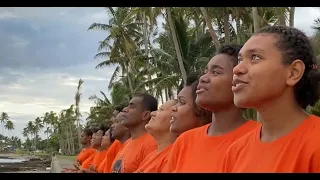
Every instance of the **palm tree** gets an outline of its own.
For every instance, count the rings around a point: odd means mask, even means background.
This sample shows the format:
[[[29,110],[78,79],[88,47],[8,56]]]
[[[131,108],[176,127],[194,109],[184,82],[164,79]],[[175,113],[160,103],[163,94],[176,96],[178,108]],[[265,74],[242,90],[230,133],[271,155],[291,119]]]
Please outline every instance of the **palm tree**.
[[[9,117],[7,113],[6,112],[2,112],[0,117],[0,121],[2,130],[2,136],[4,133],[4,127],[6,123],[9,119]]]
[[[171,32],[176,53],[178,60],[178,62],[182,77],[184,83],[186,83],[187,75],[186,71],[183,64],[183,59],[181,51],[181,48],[178,42],[177,35],[176,36],[176,31],[172,18],[171,9],[170,7],[166,7],[167,18],[167,22],[168,22]]]
[[[105,49],[112,49],[112,52],[102,52],[96,55],[96,57],[100,57],[104,58],[109,55],[111,61],[116,62],[120,62],[120,60],[126,60],[122,63],[123,67],[122,70],[126,72],[128,79],[128,85],[132,96],[134,91],[129,73],[128,72],[133,68],[134,58],[136,53],[136,49],[139,49],[139,42],[141,45],[141,40],[142,35],[139,31],[139,27],[142,23],[134,22],[134,12],[132,12],[130,8],[124,7],[120,7],[116,8],[108,7],[107,11],[112,18],[109,20],[109,24],[93,23],[87,30],[98,30],[109,31],[110,33],[100,44],[99,51]],[[110,61],[106,61],[103,64],[108,66]],[[112,45],[109,44],[113,41]]]
[[[8,130],[8,133],[10,137],[10,133],[11,135],[12,136],[14,135],[12,134],[11,133],[12,133],[12,129],[13,131],[15,127],[14,128],[14,124],[11,120],[7,120],[5,126],[4,124],[4,128]]]
[[[75,96],[75,111],[77,124],[78,136],[78,145],[80,149],[81,147],[81,141],[80,143],[81,137],[81,133],[80,118],[81,116],[79,104],[80,104],[81,96],[80,90],[82,85],[84,81],[81,78],[78,83],[77,90]]]

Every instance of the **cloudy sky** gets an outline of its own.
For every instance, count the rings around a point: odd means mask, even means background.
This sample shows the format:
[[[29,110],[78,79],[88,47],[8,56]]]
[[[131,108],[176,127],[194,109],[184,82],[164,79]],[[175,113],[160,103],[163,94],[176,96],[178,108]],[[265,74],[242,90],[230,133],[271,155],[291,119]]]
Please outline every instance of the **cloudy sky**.
[[[98,94],[100,90],[108,93],[107,86],[111,75],[113,71],[113,67],[96,70],[95,67],[99,60],[92,59],[97,52],[98,42],[106,37],[106,32],[94,31],[87,31],[87,28],[94,22],[107,23],[109,18],[103,8],[4,8],[0,7],[0,112],[7,112],[15,124],[14,134],[22,138],[21,132],[29,120],[33,120],[44,113],[52,110],[57,112],[70,106],[74,101],[74,96],[78,80],[82,78],[84,82],[82,89],[83,96],[81,106],[81,111],[86,112],[93,103],[87,99],[91,94]],[[313,33],[311,27],[314,19],[320,17],[320,11],[316,8],[296,8],[295,26],[310,35]]]

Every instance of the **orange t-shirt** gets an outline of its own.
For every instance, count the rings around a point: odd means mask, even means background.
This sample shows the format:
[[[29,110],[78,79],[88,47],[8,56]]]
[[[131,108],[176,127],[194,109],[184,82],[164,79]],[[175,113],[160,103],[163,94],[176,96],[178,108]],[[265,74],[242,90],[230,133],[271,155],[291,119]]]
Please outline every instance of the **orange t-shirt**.
[[[260,138],[261,130],[262,125],[261,125],[253,131],[239,139],[229,147],[225,157],[224,166],[224,172],[250,172],[287,173],[295,172],[296,173],[320,172],[320,138],[319,134],[320,130],[320,118],[316,116],[312,115],[307,119],[303,123],[290,133],[272,142],[262,142]]]
[[[150,153],[141,163],[139,167],[135,172],[136,173],[159,173],[163,172],[163,169],[166,165],[168,161],[167,156],[169,153],[172,147],[172,145],[169,145],[167,148],[160,152],[159,152],[156,150]]]
[[[97,150],[91,147],[89,148],[83,148],[79,154],[77,158],[77,163],[78,161],[80,165],[89,157],[95,153],[96,151]]]
[[[95,148],[95,152],[90,156],[86,159],[85,159],[81,165],[81,167],[85,169],[89,169],[92,163],[94,158],[97,151]]]
[[[96,152],[94,156],[91,164],[90,169],[94,171],[98,171],[97,170],[99,166],[102,162],[106,156],[106,155],[108,151],[108,149],[101,151],[96,151]]]
[[[224,156],[227,150],[231,144],[239,138],[246,134],[250,131],[259,126],[259,123],[250,120],[245,123],[233,131],[223,135],[219,136],[208,136],[207,132],[211,124],[208,124],[201,127],[190,130],[180,135],[173,145],[170,155],[168,157],[168,164],[164,171],[166,172],[189,173],[196,173],[219,172],[223,172],[223,164]]]
[[[100,173],[107,173],[111,172],[111,166],[114,159],[121,148],[122,146],[121,142],[117,140],[116,139],[110,147],[105,157],[97,169],[97,172]]]
[[[119,152],[112,165],[112,172],[115,173],[132,173],[137,170],[138,167],[148,154],[157,149],[157,143],[153,137],[147,133],[136,139],[129,139],[127,143],[123,149]]]

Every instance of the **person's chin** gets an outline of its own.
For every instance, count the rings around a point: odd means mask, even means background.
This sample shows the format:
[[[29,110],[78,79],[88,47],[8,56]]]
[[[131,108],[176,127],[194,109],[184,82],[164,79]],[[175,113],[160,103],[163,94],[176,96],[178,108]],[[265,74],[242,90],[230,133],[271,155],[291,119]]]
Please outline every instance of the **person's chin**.
[[[244,108],[254,108],[252,107],[251,106],[248,98],[244,96],[236,96],[235,94],[234,99],[234,103],[237,107]]]

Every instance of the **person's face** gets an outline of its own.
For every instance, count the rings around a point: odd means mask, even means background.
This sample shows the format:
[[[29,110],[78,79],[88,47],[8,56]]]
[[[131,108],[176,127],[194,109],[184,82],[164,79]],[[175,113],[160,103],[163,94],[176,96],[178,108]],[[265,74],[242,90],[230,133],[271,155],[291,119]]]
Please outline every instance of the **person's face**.
[[[105,133],[101,130],[97,131],[97,133],[95,133],[92,139],[93,139],[92,142],[93,147],[94,146],[101,145],[102,137],[104,134]]]
[[[178,103],[172,107],[172,115],[171,113],[172,118],[170,122],[171,123],[170,130],[172,133],[176,134],[180,134],[186,131],[194,128],[200,126],[200,120],[196,115],[193,110],[194,104],[194,99],[192,96],[192,90],[191,86],[186,86],[179,92],[178,97]]]
[[[94,133],[93,132],[92,137],[90,141],[91,145],[93,145],[93,141],[95,137],[96,133]]]
[[[133,127],[140,124],[144,122],[144,120],[149,119],[150,117],[150,112],[148,111],[144,111],[144,107],[143,105],[142,98],[140,97],[135,97],[130,100],[128,107],[124,108],[124,114],[123,114],[121,123],[128,128],[131,127]]]
[[[114,120],[113,124],[112,125],[112,133],[111,131],[112,137],[115,139],[119,139],[117,140],[122,139],[120,138],[124,136],[123,135],[129,130],[122,124],[121,124],[123,113],[124,112],[120,112],[116,117]]]
[[[112,114],[111,121],[115,121],[114,120],[119,113],[119,111],[115,110],[114,110]]]
[[[101,146],[106,147],[110,147],[112,143],[111,141],[110,132],[110,128],[109,130],[105,132],[104,136],[102,138]]]
[[[262,105],[279,97],[286,91],[286,87],[291,84],[294,85],[290,79],[292,67],[286,65],[282,62],[283,60],[280,50],[276,45],[278,40],[273,34],[259,34],[251,37],[245,44],[239,53],[239,63],[233,70],[234,75],[233,78],[233,85],[232,90],[234,94],[234,102],[236,106],[246,108],[258,108]]]
[[[90,143],[90,142],[92,138],[91,136],[86,136],[88,135],[84,132],[82,132],[81,135],[80,141],[82,145],[86,145],[86,144]]]
[[[224,108],[228,107],[233,104],[233,99],[232,84],[234,61],[230,58],[236,58],[230,56],[226,54],[218,54],[212,58],[205,69],[204,74],[200,77],[199,82],[197,93],[196,101],[197,105],[205,109],[212,111],[217,111]]]
[[[159,108],[157,111],[153,111],[151,114],[151,119],[145,127],[150,134],[158,133],[165,132],[163,133],[170,132],[170,124],[172,109],[172,105],[173,107],[176,103],[176,100],[169,100],[161,106]]]

